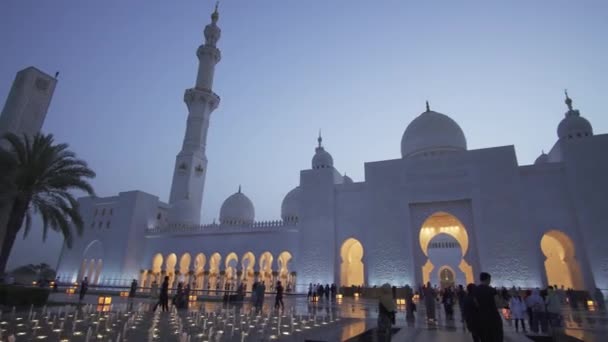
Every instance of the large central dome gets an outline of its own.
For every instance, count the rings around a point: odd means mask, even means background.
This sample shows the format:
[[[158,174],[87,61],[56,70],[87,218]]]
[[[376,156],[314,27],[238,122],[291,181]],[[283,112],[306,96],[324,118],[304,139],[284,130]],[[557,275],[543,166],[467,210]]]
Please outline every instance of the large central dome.
[[[427,110],[412,121],[408,126],[403,135],[401,143],[401,152],[403,158],[426,155],[466,150],[466,138],[460,126],[452,119],[446,115],[432,111],[427,106]]]

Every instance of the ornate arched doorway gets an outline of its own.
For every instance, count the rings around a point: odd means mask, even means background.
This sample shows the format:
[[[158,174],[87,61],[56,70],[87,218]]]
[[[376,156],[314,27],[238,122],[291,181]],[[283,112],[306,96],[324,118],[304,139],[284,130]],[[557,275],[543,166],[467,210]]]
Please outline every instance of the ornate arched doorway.
[[[172,253],[167,256],[165,264],[166,276],[169,276],[169,288],[173,288],[173,286],[175,279],[175,272],[176,272],[175,268],[177,261],[177,257],[175,253]]]
[[[356,239],[350,238],[343,242],[340,252],[341,258],[341,262],[340,273],[341,271],[340,282],[340,286],[350,286],[354,285],[357,286],[365,284],[364,275],[364,264],[362,260],[364,253],[363,245]]]
[[[472,267],[465,257],[469,247],[469,243],[468,234],[464,225],[454,216],[445,212],[436,212],[427,218],[422,225],[419,235],[419,243],[426,260],[422,266],[422,279],[424,284],[434,279],[433,270],[441,270],[441,267],[451,265],[456,266],[453,270],[456,280],[458,279],[457,270],[463,274],[465,283],[474,283],[474,275]],[[434,251],[429,251],[437,246],[430,244],[437,241],[439,247],[446,246],[446,254],[452,255],[447,259],[442,259],[441,263],[437,265],[433,264],[434,256]],[[461,250],[457,253],[450,254],[447,249],[455,243],[457,244],[456,248]],[[448,238],[439,239],[442,235]],[[437,272],[437,280],[440,280]]]
[[[441,288],[445,288],[452,287],[455,285],[456,279],[454,270],[451,267],[447,266],[442,266],[439,271],[438,274],[439,281]]]
[[[204,269],[206,262],[206,258],[204,254],[200,253],[196,255],[194,264],[195,282],[194,288],[198,290],[205,289],[203,288],[204,280]]]
[[[226,256],[225,265],[224,290],[232,290],[236,289],[237,281],[237,275],[238,257],[236,253],[232,252]]]
[[[584,287],[581,270],[578,262],[576,258],[574,243],[565,233],[557,230],[550,230],[541,237],[540,247],[545,257],[544,263],[548,285],[556,285],[559,287],[578,289],[583,289]]]
[[[265,252],[261,254],[259,262],[259,274],[260,281],[264,282],[267,288],[271,288],[273,282],[272,275],[273,269],[272,271],[273,255],[269,252]]]
[[[246,291],[252,291],[252,286],[255,280],[255,274],[254,267],[256,262],[254,254],[250,251],[243,255],[241,259],[242,271],[241,281],[246,285]]]
[[[294,287],[291,283],[290,275],[289,264],[293,256],[288,251],[284,251],[278,255],[278,275],[279,279],[284,287],[285,289]]]
[[[207,286],[209,290],[215,291],[219,289],[219,283],[218,279],[220,274],[220,270],[221,256],[218,252],[212,254],[209,261],[209,278]]]

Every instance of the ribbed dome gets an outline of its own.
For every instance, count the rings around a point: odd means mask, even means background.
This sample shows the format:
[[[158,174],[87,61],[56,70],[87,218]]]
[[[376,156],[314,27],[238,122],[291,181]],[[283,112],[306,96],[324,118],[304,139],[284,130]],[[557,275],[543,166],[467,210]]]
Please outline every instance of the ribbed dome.
[[[255,214],[253,203],[246,195],[242,193],[239,186],[239,191],[228,197],[221,206],[220,213],[220,223],[227,225],[246,225],[254,222]]]
[[[301,191],[301,187],[296,187],[287,193],[282,202],[281,209],[281,217],[283,221],[288,222],[295,222],[299,219],[300,211]]]
[[[542,152],[540,156],[536,158],[536,159],[534,163],[536,165],[541,164],[548,163],[549,159],[548,155],[546,153]]]
[[[446,115],[432,111],[428,110],[413,120],[408,126],[403,135],[401,143],[401,152],[403,158],[424,154],[431,152],[444,152],[463,151],[467,149],[465,136],[459,125],[452,119]]]

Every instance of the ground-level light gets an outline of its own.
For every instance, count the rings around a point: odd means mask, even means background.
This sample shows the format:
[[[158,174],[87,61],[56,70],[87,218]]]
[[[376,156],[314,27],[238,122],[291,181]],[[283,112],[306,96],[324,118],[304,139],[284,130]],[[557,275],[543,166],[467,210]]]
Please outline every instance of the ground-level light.
[[[110,296],[99,296],[98,299],[98,305],[110,305],[112,301],[112,297]]]

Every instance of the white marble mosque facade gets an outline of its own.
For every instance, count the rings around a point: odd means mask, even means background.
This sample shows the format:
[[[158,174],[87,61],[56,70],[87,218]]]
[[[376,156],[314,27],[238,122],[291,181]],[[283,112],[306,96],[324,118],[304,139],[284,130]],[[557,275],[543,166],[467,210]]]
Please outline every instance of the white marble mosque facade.
[[[271,222],[256,222],[254,204],[240,189],[223,203],[218,224],[199,225],[207,161],[205,155],[206,136],[211,113],[219,105],[219,98],[212,90],[213,72],[220,55],[216,45],[220,36],[217,9],[205,31],[206,42],[198,50],[200,65],[195,87],[186,91],[185,100],[189,110],[188,125],[182,150],[177,156],[170,201],[164,204],[157,196],[140,191],[122,192],[113,197],[79,199],[86,230],[71,248],[62,251],[58,273],[63,280],[76,281],[87,275],[93,284],[127,285],[133,277],[145,286],[165,275],[194,283],[195,288],[218,288],[226,283],[251,282],[254,277],[268,281],[283,280],[303,292],[310,283],[335,283],[339,285],[379,285],[388,282],[395,285],[450,282],[463,283],[475,281],[480,271],[490,272],[496,285],[532,287],[554,284],[581,289],[608,288],[608,231],[604,218],[608,203],[608,160],[601,157],[608,148],[608,134],[594,134],[590,123],[573,107],[572,100],[566,95],[567,111],[558,126],[558,138],[548,154],[542,154],[533,165],[519,165],[513,145],[469,150],[462,130],[454,120],[428,108],[410,123],[403,134],[400,158],[366,163],[364,181],[355,182],[338,171],[319,137],[310,169],[300,171],[300,184],[286,194],[281,207],[281,218]]]

